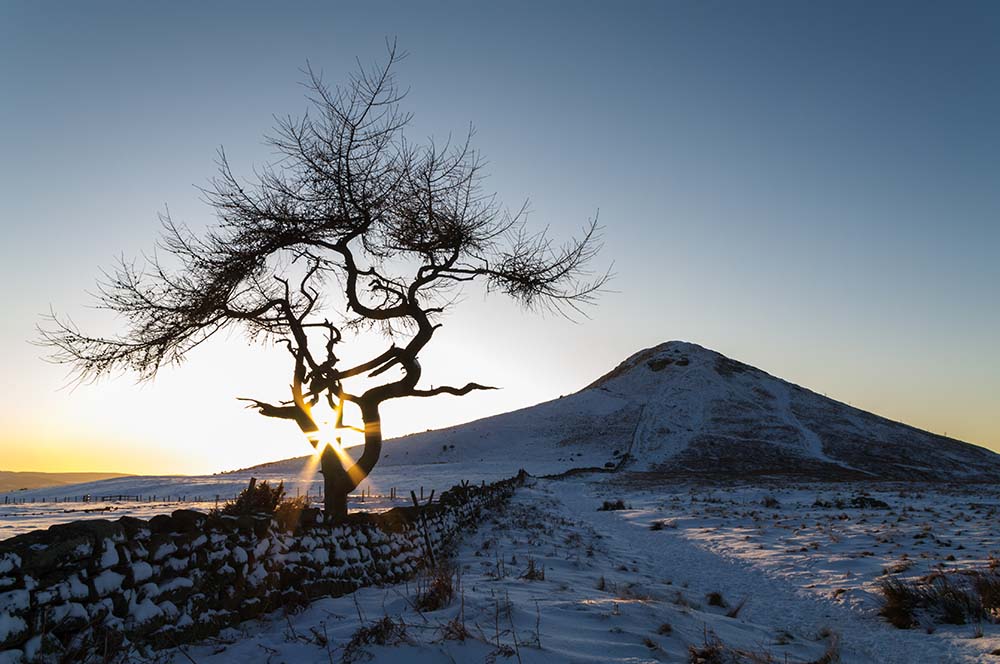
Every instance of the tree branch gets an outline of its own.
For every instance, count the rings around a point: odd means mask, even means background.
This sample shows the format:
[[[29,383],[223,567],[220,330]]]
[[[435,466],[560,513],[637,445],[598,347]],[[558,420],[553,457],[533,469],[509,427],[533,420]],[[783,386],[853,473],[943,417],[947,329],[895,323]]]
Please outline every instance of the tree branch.
[[[469,383],[461,388],[457,388],[449,386],[442,386],[428,390],[421,390],[413,389],[405,396],[424,397],[429,397],[444,394],[449,394],[457,396],[462,396],[476,390],[495,390],[500,388],[489,386],[485,386],[474,383]]]

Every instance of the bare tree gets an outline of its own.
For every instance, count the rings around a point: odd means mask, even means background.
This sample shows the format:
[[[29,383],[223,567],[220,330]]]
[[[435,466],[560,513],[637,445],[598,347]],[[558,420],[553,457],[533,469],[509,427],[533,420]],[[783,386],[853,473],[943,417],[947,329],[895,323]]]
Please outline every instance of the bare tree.
[[[113,338],[86,335],[69,320],[54,316],[40,328],[41,343],[52,348],[52,360],[73,366],[77,380],[89,381],[124,370],[149,380],[163,366],[181,362],[192,349],[230,326],[242,326],[254,340],[286,346],[293,363],[290,400],[273,403],[247,399],[264,416],[293,420],[321,454],[328,519],[344,518],[348,493],[374,469],[381,451],[380,405],[392,398],[466,394],[492,388],[476,383],[422,389],[419,357],[465,282],[479,280],[530,308],[550,308],[567,315],[591,300],[608,279],[608,272],[591,273],[587,266],[600,247],[596,219],[587,226],[581,239],[560,245],[525,228],[524,209],[511,213],[481,187],[483,162],[467,140],[455,145],[413,145],[403,135],[411,116],[399,109],[402,95],[391,72],[401,56],[391,44],[385,66],[359,69],[345,85],[330,89],[310,67],[306,72],[311,112],[299,118],[279,119],[269,142],[281,157],[247,181],[237,178],[221,150],[218,175],[204,191],[220,222],[201,237],[164,215],[159,251],[142,267],[123,261],[99,284],[99,304],[125,317],[128,329]],[[337,412],[336,427],[342,428],[345,401],[358,405],[363,422],[364,449],[356,463],[333,441],[321,439],[313,410],[322,398]],[[341,366],[336,350],[349,337],[374,329],[386,335],[387,349],[355,366]],[[354,377],[375,384],[356,394],[348,387]],[[394,370],[396,377],[373,380]]]

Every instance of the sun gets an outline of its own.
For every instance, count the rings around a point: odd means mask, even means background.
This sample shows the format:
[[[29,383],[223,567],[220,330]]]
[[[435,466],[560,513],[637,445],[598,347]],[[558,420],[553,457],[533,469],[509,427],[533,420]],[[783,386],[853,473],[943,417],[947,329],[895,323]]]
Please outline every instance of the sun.
[[[343,418],[343,406],[342,402],[337,408],[332,408],[327,404],[321,402],[312,406],[310,413],[318,430],[306,434],[307,439],[314,448],[315,454],[320,454],[326,445],[342,449],[353,447],[364,444],[364,432],[360,428],[342,424]]]
[[[345,449],[363,444],[365,439],[364,429],[343,424],[343,400],[335,408],[319,403],[313,405],[309,412],[317,428],[313,431],[306,433],[306,438],[313,448],[313,454],[308,458],[298,481],[309,484],[320,466],[321,457],[328,446],[337,457],[342,467],[347,470],[353,480],[357,483],[364,479],[364,474]]]

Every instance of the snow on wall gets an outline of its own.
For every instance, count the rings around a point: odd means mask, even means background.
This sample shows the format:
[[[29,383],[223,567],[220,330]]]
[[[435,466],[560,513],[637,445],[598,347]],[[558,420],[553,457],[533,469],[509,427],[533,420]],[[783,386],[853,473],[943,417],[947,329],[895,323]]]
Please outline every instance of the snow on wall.
[[[269,515],[219,516],[184,510],[143,520],[125,516],[117,521],[93,520],[57,525],[0,542],[0,661],[32,661],[47,653],[72,653],[80,659],[103,651],[108,643],[120,648],[127,643],[157,649],[204,639],[245,620],[279,608],[302,605],[318,597],[344,595],[364,586],[394,582],[410,577],[427,562],[427,546],[436,552],[447,546],[484,512],[506,502],[524,476],[480,486],[459,485],[442,494],[438,503],[421,507],[396,508],[380,514],[351,514],[345,523],[324,526],[319,509],[303,509],[296,523],[280,523]]]

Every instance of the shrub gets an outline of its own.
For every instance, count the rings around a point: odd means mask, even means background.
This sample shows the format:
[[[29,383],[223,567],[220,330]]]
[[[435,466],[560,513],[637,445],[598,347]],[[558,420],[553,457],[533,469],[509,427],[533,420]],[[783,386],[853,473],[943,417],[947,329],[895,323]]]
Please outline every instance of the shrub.
[[[618,499],[613,501],[604,501],[602,505],[597,511],[612,511],[623,510],[627,508],[623,500]]]
[[[298,496],[294,498],[285,498],[280,501],[274,511],[274,516],[282,528],[286,530],[293,530],[299,523],[301,512],[309,506],[309,500],[304,496]]]
[[[221,509],[222,514],[238,516],[252,514],[274,514],[285,495],[285,490],[283,486],[283,481],[273,487],[265,480],[258,484],[255,478],[251,478],[248,484],[233,501],[228,501]]]

